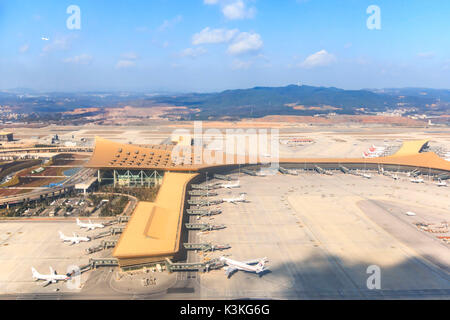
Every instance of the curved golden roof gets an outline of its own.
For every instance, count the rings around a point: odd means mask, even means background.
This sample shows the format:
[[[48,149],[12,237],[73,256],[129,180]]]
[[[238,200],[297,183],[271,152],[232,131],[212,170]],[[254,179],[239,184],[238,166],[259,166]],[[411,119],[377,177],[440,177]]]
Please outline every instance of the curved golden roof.
[[[248,155],[241,158],[237,155],[231,155],[231,161],[226,161],[230,155],[223,154],[219,157],[223,160],[222,164],[195,163],[194,152],[185,153],[179,152],[171,145],[155,145],[147,147],[141,147],[133,145],[114,142],[100,138],[96,138],[96,145],[92,156],[86,167],[100,169],[148,169],[166,171],[195,171],[215,167],[240,164],[250,164]],[[427,144],[428,140],[406,141],[400,150],[392,156],[372,158],[280,158],[278,163],[296,163],[300,164],[307,163],[313,163],[317,164],[324,163],[344,163],[401,165],[415,167],[421,167],[441,170],[450,171],[450,163],[439,157],[434,152],[418,153]],[[172,158],[172,151],[177,151],[177,156]],[[211,151],[212,158],[215,156],[215,151]]]
[[[420,153],[421,150],[428,144],[429,140],[416,140],[414,141],[405,141],[402,146],[395,154],[396,156],[400,156],[413,155]]]
[[[162,185],[159,191],[155,202],[139,202],[116,246],[112,255],[119,259],[130,259],[143,258],[157,256],[169,256],[178,252],[180,243],[179,239],[182,226],[182,222],[186,189],[187,184],[198,174],[167,172],[164,176]]]

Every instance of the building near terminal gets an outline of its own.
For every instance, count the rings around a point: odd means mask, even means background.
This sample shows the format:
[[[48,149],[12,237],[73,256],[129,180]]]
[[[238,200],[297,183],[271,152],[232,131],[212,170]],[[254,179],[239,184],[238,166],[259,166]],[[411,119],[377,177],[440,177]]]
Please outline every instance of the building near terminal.
[[[0,132],[0,141],[10,142],[13,141],[13,133],[9,132]]]

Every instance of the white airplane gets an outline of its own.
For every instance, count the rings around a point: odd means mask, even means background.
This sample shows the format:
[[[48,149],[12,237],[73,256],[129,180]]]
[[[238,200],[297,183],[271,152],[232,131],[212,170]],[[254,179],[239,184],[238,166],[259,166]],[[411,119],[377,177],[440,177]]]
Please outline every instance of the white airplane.
[[[59,230],[60,239],[64,242],[71,242],[71,244],[78,244],[81,242],[87,242],[91,241],[91,238],[87,237],[83,237],[77,236],[74,232],[73,237],[70,237],[66,236],[60,231]]]
[[[32,277],[35,281],[42,280],[47,281],[47,283],[43,286],[46,286],[52,283],[56,283],[59,281],[66,281],[70,279],[71,278],[67,275],[59,275],[55,272],[51,266],[50,269],[50,273],[49,275],[45,275],[41,274],[33,267],[31,268],[32,272]]]
[[[406,211],[406,215],[409,216],[415,216],[417,215],[413,212],[408,211],[407,213]]]
[[[386,147],[380,147],[373,145],[369,148],[369,152],[384,152],[386,149]]]
[[[447,187],[447,183],[445,181],[439,180],[438,183],[435,184],[439,187]]]
[[[42,37],[41,40],[45,41],[49,41],[49,38],[45,37]]]
[[[77,220],[77,225],[81,228],[87,228],[89,232],[89,230],[93,230],[97,228],[103,228],[106,227],[102,224],[95,224],[90,221],[92,220],[89,220],[89,223],[85,223],[81,222],[77,217],[76,222]]]
[[[367,173],[364,173],[363,172],[362,177],[369,179],[373,178],[372,177],[372,175]]]
[[[399,180],[399,176],[397,174],[393,174],[395,175],[392,175],[392,178],[395,180]]]
[[[240,181],[238,180],[237,182],[233,183],[225,184],[221,184],[220,187],[223,188],[231,189],[232,188],[239,188],[240,186]]]
[[[221,262],[227,265],[228,266],[224,268],[226,276],[229,278],[234,272],[239,270],[249,272],[253,272],[257,274],[259,274],[267,270],[269,270],[264,267],[267,260],[267,258],[259,259],[251,261],[242,262],[233,260],[222,256],[220,259]],[[252,265],[257,264],[256,267]]]
[[[380,156],[382,154],[380,153],[375,153],[368,151],[370,152],[364,152],[363,154],[363,158],[376,158]]]
[[[235,204],[239,202],[244,202],[246,201],[245,197],[245,193],[241,193],[240,197],[236,198],[225,198],[224,197],[223,202],[231,203]]]
[[[414,178],[409,180],[413,183],[424,183],[424,180],[421,178]]]

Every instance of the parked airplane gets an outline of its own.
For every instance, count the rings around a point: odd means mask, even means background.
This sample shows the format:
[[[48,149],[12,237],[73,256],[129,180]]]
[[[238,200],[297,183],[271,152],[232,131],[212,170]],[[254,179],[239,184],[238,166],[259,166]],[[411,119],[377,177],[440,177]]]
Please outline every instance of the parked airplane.
[[[415,216],[417,215],[413,212],[408,211],[407,213],[406,211],[406,215],[409,216]]]
[[[393,174],[395,175],[392,175],[392,178],[395,180],[399,180],[399,176],[397,174]]]
[[[383,146],[381,146],[381,147],[373,145],[368,149],[373,152],[376,151],[383,151],[387,148]]]
[[[413,183],[424,183],[424,180],[421,178],[414,178],[409,180]]]
[[[95,224],[90,221],[92,220],[89,220],[89,223],[85,223],[81,222],[77,217],[76,222],[77,220],[77,225],[81,228],[87,228],[89,230],[93,230],[97,228],[103,228],[106,227],[102,224]]]
[[[238,180],[237,182],[233,183],[226,184],[222,184],[218,187],[230,189],[233,188],[239,188],[240,186],[240,181]]]
[[[70,279],[71,278],[67,275],[59,275],[55,272],[51,266],[50,269],[50,273],[49,275],[45,275],[41,274],[33,267],[31,268],[32,272],[32,278],[36,280],[34,281],[43,280],[48,282],[43,286],[46,286],[52,283],[56,283],[59,281],[66,281]]]
[[[364,152],[363,154],[363,158],[376,158],[380,156],[381,154],[382,153]]]
[[[74,232],[73,237],[70,237],[66,236],[60,231],[59,230],[60,239],[64,242],[71,242],[71,244],[78,244],[81,242],[87,242],[91,241],[91,238],[87,237],[83,237],[77,236]]]
[[[267,260],[267,258],[259,259],[251,261],[242,262],[233,260],[222,256],[221,258],[220,256],[220,261],[228,266],[224,268],[226,276],[229,278],[234,272],[239,270],[249,272],[253,272],[259,274],[267,270],[269,270],[264,267]],[[257,264],[256,267],[252,265]]]
[[[246,201],[245,197],[245,193],[241,193],[240,197],[236,198],[225,198],[224,197],[223,202],[231,203],[235,204],[239,202],[244,202]]]
[[[367,173],[364,173],[363,172],[362,177],[369,179],[373,178],[372,177],[372,175]]]
[[[447,187],[447,183],[446,182],[439,179],[438,183],[435,184],[439,187]]]

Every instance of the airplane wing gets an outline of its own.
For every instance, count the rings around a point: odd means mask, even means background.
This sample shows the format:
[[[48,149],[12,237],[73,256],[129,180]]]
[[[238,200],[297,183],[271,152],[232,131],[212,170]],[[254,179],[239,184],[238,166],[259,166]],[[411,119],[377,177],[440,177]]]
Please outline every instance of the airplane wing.
[[[238,270],[236,267],[228,267],[225,273],[226,276],[229,277],[235,272]]]
[[[261,260],[265,260],[263,261],[268,262],[267,258],[259,258],[261,259],[256,259],[242,262],[249,265],[250,265],[259,263]]]

